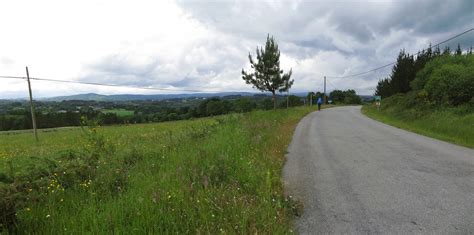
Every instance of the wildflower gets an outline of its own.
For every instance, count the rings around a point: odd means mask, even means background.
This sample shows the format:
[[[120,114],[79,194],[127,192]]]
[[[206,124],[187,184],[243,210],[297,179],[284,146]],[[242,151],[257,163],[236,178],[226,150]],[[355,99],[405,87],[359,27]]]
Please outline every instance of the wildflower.
[[[50,214],[48,214],[47,213],[46,218],[49,218],[50,216]]]
[[[28,207],[24,210],[29,211],[30,211],[32,210]]]

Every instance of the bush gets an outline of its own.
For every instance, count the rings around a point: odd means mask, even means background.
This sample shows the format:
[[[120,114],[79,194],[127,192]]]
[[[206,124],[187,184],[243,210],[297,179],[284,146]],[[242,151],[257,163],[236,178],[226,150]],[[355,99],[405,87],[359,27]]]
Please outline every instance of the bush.
[[[356,94],[355,90],[353,90],[349,89],[345,91],[339,90],[335,90],[330,93],[330,98],[335,104],[339,103],[350,104],[361,104],[362,102],[361,98]]]
[[[470,55],[465,55],[461,56],[444,56],[436,59],[430,62],[418,73],[416,78],[411,85],[413,89],[422,90],[426,91],[429,99],[431,101],[438,105],[453,105],[455,106],[469,103],[473,97],[474,93],[474,56]]]

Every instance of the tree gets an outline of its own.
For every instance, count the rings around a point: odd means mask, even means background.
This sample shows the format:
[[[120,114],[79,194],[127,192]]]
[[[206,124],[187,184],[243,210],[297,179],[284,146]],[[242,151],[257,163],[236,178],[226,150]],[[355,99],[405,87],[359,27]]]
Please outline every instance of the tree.
[[[295,81],[290,79],[292,73],[292,69],[287,73],[280,69],[280,52],[274,38],[268,35],[265,48],[261,47],[256,49],[257,61],[254,61],[250,53],[249,54],[249,59],[251,67],[255,71],[252,73],[248,73],[242,69],[242,77],[245,82],[252,85],[255,88],[263,92],[268,91],[272,93],[273,108],[276,109],[276,91],[283,92],[288,91]]]
[[[301,98],[302,97],[294,96],[296,95],[291,95],[288,97],[289,101],[289,106],[292,107],[300,106],[304,104],[304,103]]]
[[[333,90],[329,95],[331,100],[335,103],[340,103],[344,102],[345,96],[343,91],[341,90]]]
[[[413,56],[408,54],[403,50],[401,50],[398,56],[396,64],[393,66],[392,71],[390,77],[379,81],[377,87],[376,94],[384,97],[388,97],[398,93],[408,93],[411,89],[410,82],[414,80],[417,71],[417,67],[423,67],[426,62],[422,62],[421,58],[419,64],[416,64]],[[419,58],[425,57],[425,52],[423,52],[418,54],[422,55]]]
[[[279,108],[286,108],[287,106],[287,101],[289,107],[294,107],[303,105],[302,97],[300,97],[293,95],[289,95],[288,98],[288,102],[285,98],[285,101],[281,102],[279,106],[281,107]]]
[[[462,55],[462,51],[459,43],[455,52],[455,55]]]
[[[384,98],[391,96],[392,94],[391,89],[392,91],[390,79],[388,78],[384,78],[386,79],[379,80],[378,84],[377,85],[375,95],[380,96],[381,96]]]
[[[451,50],[449,46],[446,46],[444,50],[443,51],[442,55],[451,55]]]
[[[273,108],[273,104],[271,99],[267,98],[265,98],[261,100],[258,105],[260,109],[267,110],[269,110]]]
[[[355,90],[349,89],[345,91],[344,92],[344,103],[347,104],[361,104],[362,102],[361,98],[356,94]]]
[[[235,111],[240,112],[249,112],[256,108],[256,103],[251,98],[245,97],[247,98],[241,98],[236,100],[235,103]]]

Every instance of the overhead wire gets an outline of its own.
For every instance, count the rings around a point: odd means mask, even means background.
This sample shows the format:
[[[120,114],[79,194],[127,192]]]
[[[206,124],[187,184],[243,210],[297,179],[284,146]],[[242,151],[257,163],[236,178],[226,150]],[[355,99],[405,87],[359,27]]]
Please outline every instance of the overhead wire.
[[[92,85],[114,87],[118,87],[135,89],[154,90],[158,91],[193,92],[218,92],[216,91],[203,90],[191,89],[179,89],[167,88],[147,87],[125,86],[126,85],[112,84],[101,83],[91,82],[87,82],[68,80],[61,80],[46,78],[40,78],[30,77],[31,80],[46,81],[53,82],[68,83],[88,85]],[[362,75],[373,72],[392,65],[396,63],[396,61],[378,67],[367,71],[354,74],[342,76],[325,76],[328,78],[335,78],[339,79],[344,78],[354,77]],[[454,39],[470,32],[474,30],[474,28],[470,28],[470,29],[458,34],[451,37],[425,49],[438,47],[440,45]],[[11,76],[0,76],[0,78],[21,79],[25,80],[27,77]],[[335,88],[337,88],[330,82],[328,83]],[[418,55],[422,52],[419,52],[414,55]]]
[[[148,87],[126,86],[125,85],[113,84],[100,83],[92,82],[87,82],[68,80],[61,80],[45,78],[30,77],[30,80],[45,81],[53,82],[68,83],[87,85],[103,86],[114,87],[128,88],[135,89],[154,90],[159,91],[166,91],[187,92],[194,92],[198,93],[211,92],[219,92],[217,91],[206,90],[188,89],[180,89],[166,88]],[[0,78],[4,78],[19,79],[26,80],[27,78],[26,77],[8,76],[0,76]],[[228,92],[233,92],[231,91],[225,91]]]
[[[396,61],[389,63],[375,68],[370,70],[358,73],[342,76],[325,76],[328,78],[345,78],[354,77],[362,75],[369,73],[374,72],[383,68],[396,64]],[[431,46],[424,49],[423,50],[431,49],[437,47],[442,44],[452,40],[463,35],[468,33],[474,30],[474,28],[471,28],[467,30],[455,35],[436,44]],[[414,55],[418,55],[422,52],[420,51],[416,53],[414,53]]]

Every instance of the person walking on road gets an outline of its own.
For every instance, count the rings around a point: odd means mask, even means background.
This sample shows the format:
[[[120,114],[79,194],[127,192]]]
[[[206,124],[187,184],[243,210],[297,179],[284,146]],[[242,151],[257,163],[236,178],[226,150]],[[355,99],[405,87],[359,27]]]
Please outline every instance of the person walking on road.
[[[320,111],[322,102],[322,98],[320,96],[317,101],[318,111]]]

